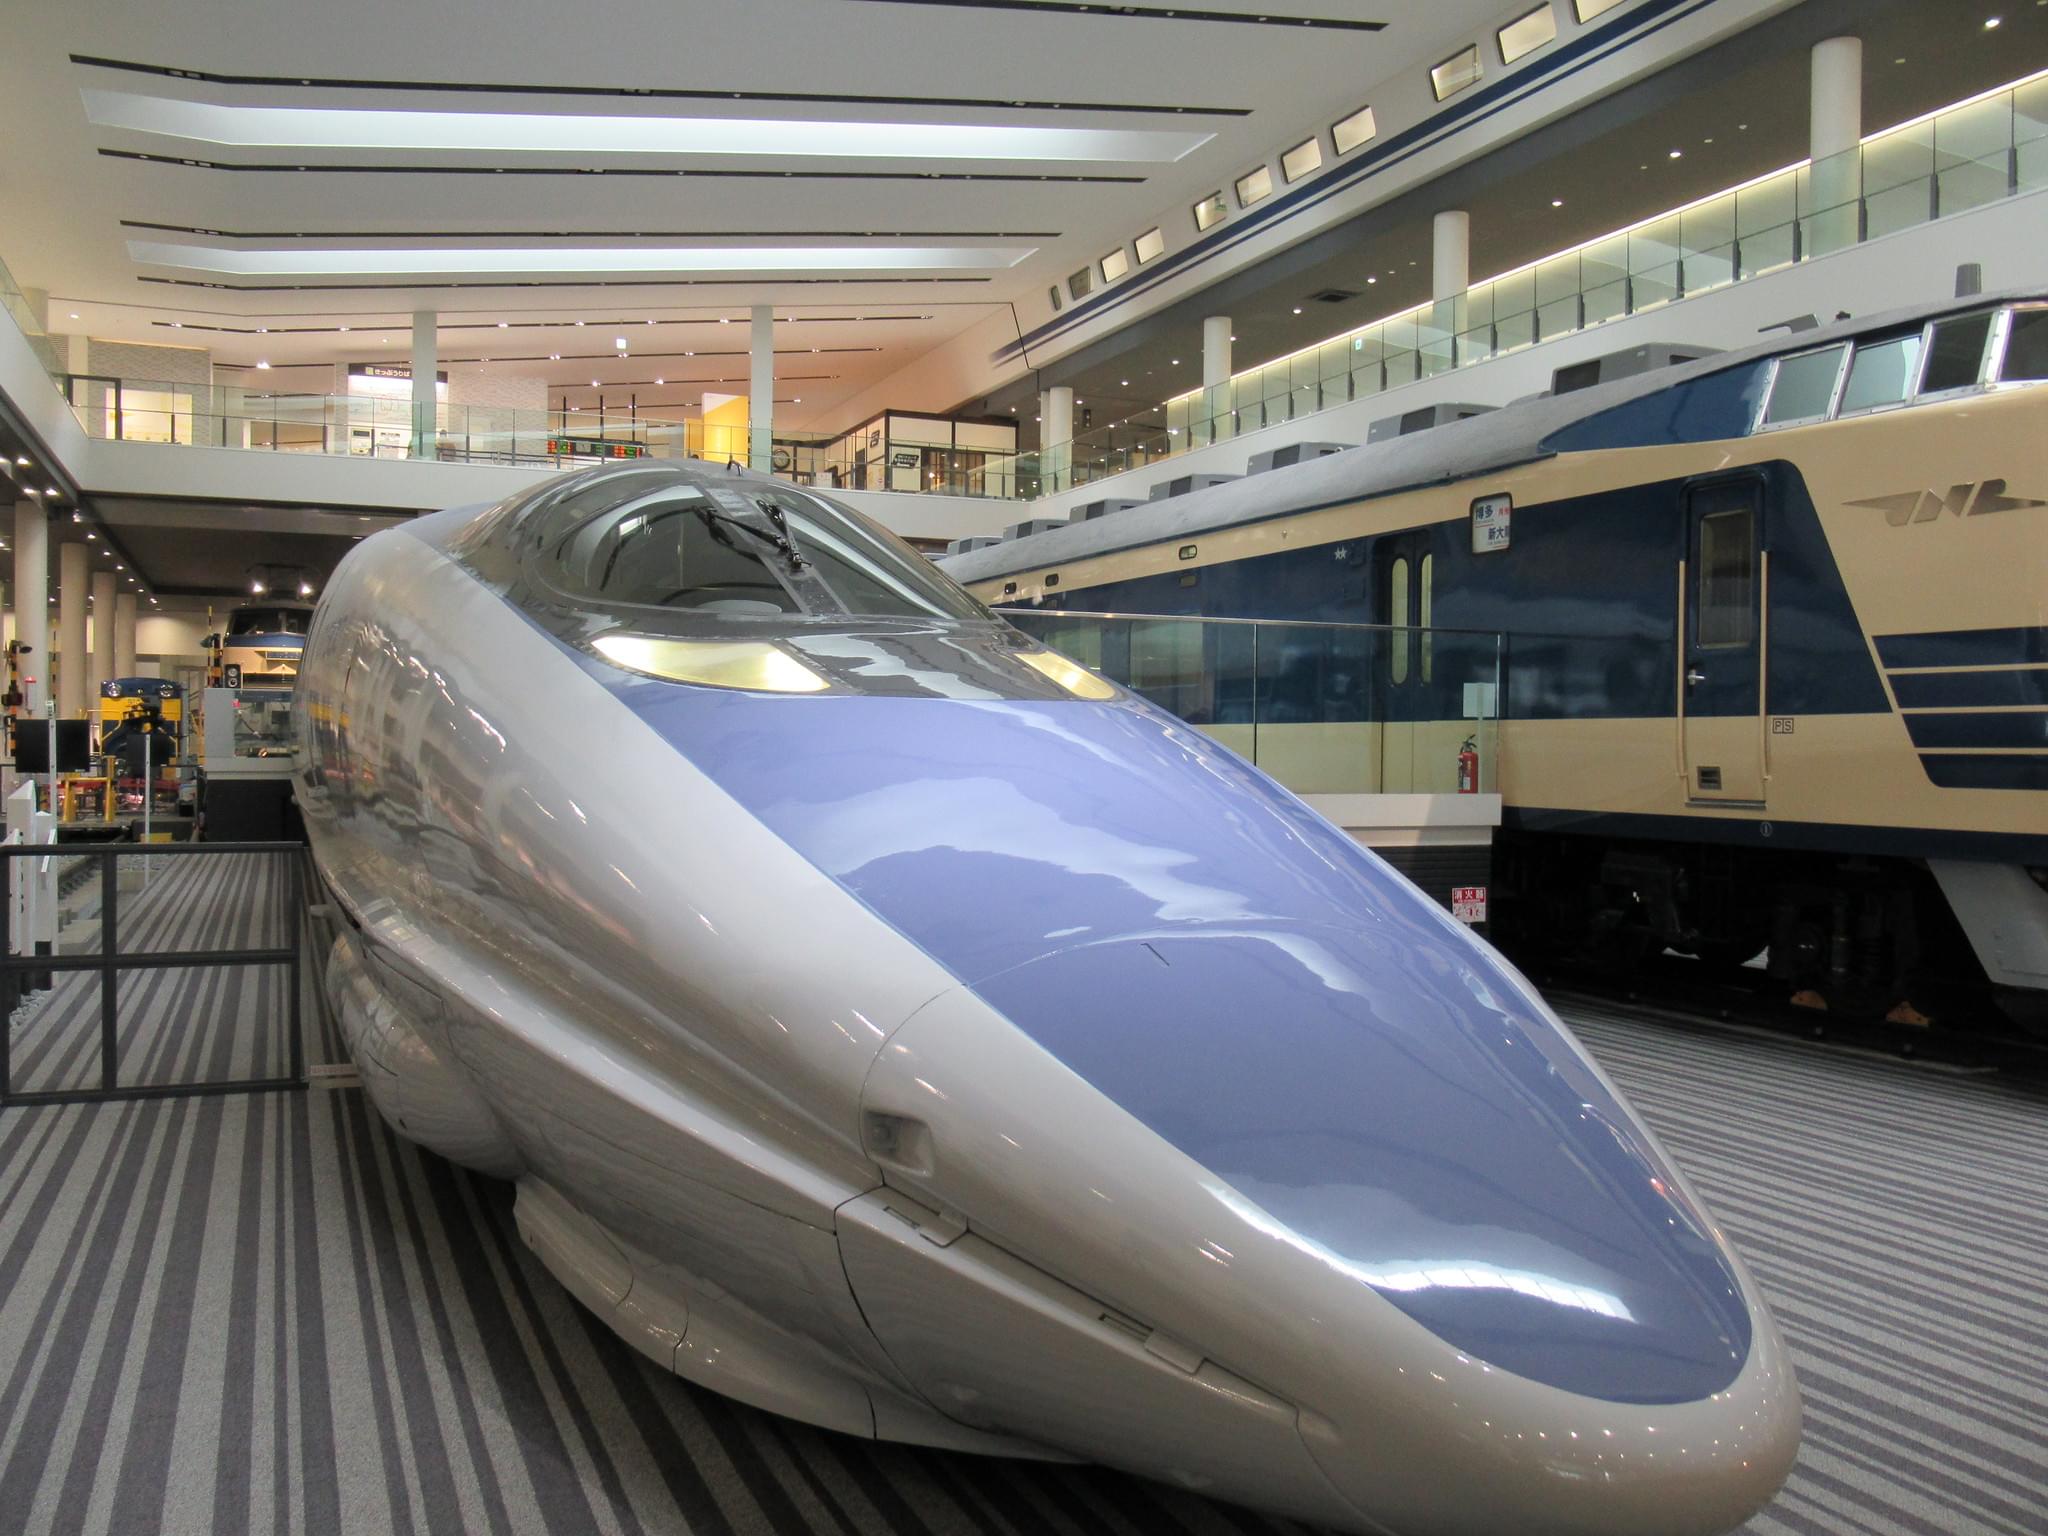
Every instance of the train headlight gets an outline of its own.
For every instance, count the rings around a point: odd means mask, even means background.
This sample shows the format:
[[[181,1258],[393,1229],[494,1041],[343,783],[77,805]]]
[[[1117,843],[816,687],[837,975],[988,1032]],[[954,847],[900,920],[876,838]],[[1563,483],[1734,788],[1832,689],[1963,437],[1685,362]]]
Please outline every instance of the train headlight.
[[[829,688],[827,680],[786,652],[769,643],[754,641],[698,641],[615,633],[599,637],[593,644],[599,653],[617,665],[668,680],[713,687],[785,693],[815,693]]]
[[[1106,701],[1116,697],[1116,690],[1111,684],[1063,656],[1049,649],[1016,653],[1016,659],[1039,672],[1076,697],[1096,701]]]

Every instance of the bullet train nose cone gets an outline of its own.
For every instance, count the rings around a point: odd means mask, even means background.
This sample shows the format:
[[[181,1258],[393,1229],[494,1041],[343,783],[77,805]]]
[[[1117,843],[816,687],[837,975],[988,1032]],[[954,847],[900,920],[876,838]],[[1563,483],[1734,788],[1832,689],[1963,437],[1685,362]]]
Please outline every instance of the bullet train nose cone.
[[[1556,1026],[1528,1009],[1509,976],[1425,911],[1392,910],[1367,927],[1229,925],[1069,948],[979,983],[980,995],[1069,1067],[1221,1180],[1251,1219],[1320,1264],[1359,1282],[1455,1347],[1534,1382],[1606,1401],[1651,1404],[1697,1401],[1729,1385],[1749,1354],[1750,1318],[1737,1281],[1708,1227],[1634,1121]]]

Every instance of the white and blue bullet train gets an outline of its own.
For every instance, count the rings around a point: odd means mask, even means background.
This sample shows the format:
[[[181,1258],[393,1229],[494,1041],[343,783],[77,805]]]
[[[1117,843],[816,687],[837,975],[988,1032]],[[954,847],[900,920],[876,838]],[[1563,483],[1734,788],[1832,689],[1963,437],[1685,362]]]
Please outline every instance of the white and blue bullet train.
[[[791,486],[693,463],[607,467],[369,538],[343,562],[317,609],[299,681],[302,804],[320,870],[348,920],[328,981],[370,1095],[400,1133],[460,1163],[514,1180],[525,1238],[574,1295],[664,1368],[742,1400],[862,1437],[1097,1462],[1353,1533],[1707,1533],[1735,1527],[1773,1495],[1795,1457],[1801,1404],[1783,1345],[1749,1276],[1667,1155],[1517,971],[1367,852],[1215,742],[1023,638],[863,517]]]

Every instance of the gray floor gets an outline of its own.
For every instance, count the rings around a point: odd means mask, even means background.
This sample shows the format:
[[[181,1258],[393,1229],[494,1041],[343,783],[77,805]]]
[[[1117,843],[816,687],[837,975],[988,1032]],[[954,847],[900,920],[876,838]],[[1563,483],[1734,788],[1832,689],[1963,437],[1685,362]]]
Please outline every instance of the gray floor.
[[[1246,1536],[1278,1529],[1254,1517],[1107,1472],[1018,1464],[859,1443],[743,1408],[661,1374],[575,1307],[517,1241],[507,1188],[418,1153],[386,1130],[355,1088],[0,1113],[0,1530],[38,1532],[776,1532]],[[1829,1053],[1779,1040],[1689,1033],[1586,1014],[1581,1033],[1696,1180],[1759,1274],[1796,1355],[1807,1397],[1806,1446],[1790,1484],[1753,1533],[2037,1533],[2047,1529],[2048,1228],[2040,1181],[2048,1160],[2048,1096],[2001,1080]],[[180,1026],[138,1029],[121,1047],[125,1069],[151,1080],[234,1057],[230,1036],[278,1018],[189,972],[170,972],[151,1012]],[[97,1054],[91,1028],[31,1009],[14,1024],[18,1057],[61,1077],[74,1049]],[[165,882],[133,920],[161,943],[191,921],[196,891]],[[331,1059],[332,1039],[315,1032],[313,1060]]]

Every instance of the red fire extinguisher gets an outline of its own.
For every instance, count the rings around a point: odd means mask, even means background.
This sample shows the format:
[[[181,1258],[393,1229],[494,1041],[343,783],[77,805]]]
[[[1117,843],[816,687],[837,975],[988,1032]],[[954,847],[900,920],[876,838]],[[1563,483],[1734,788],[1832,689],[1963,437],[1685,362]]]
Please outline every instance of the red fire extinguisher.
[[[1468,737],[1460,749],[1457,760],[1457,792],[1461,794],[1477,794],[1479,789],[1479,761],[1475,737]]]

